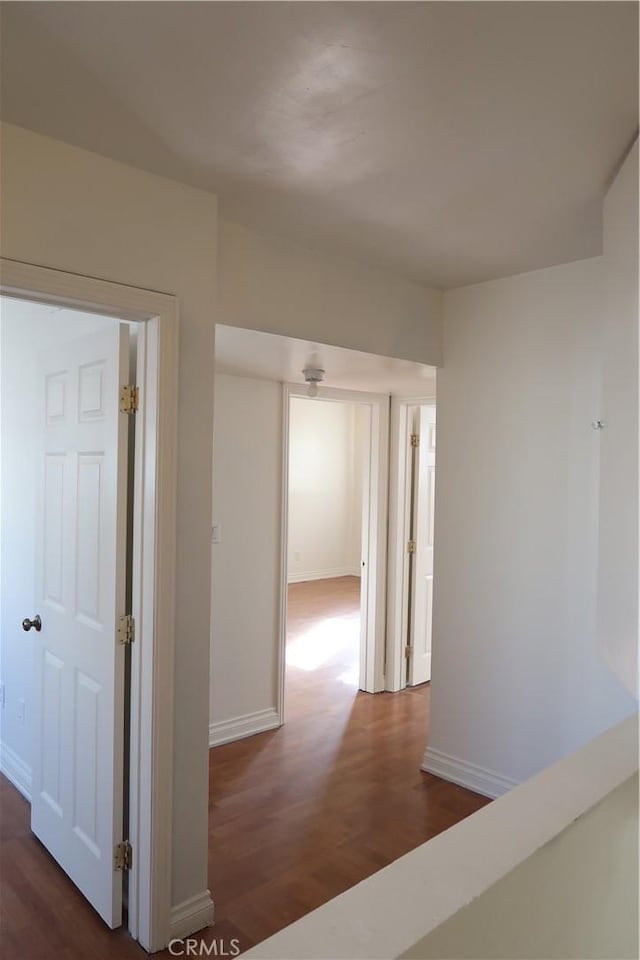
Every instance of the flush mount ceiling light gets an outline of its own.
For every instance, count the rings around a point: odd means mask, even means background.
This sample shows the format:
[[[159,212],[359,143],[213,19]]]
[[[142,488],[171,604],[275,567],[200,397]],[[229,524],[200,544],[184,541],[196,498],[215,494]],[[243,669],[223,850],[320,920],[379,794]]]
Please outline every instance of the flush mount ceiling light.
[[[323,369],[316,367],[307,367],[302,370],[305,381],[308,385],[308,396],[313,398],[317,396],[318,392],[318,384],[322,382],[324,378],[325,372]]]

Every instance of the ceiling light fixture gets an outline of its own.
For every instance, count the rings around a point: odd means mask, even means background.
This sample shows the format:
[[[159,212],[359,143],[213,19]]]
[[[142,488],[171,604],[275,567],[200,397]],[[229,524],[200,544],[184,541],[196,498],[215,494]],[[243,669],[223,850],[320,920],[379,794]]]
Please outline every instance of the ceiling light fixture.
[[[318,384],[322,382],[324,378],[325,372],[323,369],[315,367],[307,367],[302,370],[305,381],[308,385],[308,396],[312,398],[316,397],[318,393]]]

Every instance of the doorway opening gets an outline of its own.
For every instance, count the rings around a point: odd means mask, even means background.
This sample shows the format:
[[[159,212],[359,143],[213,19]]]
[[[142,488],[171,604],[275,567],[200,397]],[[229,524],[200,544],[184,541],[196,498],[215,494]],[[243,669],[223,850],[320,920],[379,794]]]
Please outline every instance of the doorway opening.
[[[2,585],[1,630],[2,690],[2,796],[22,805],[20,849],[35,859],[37,897],[49,881],[52,903],[57,898],[79,930],[97,921],[88,901],[104,921],[104,938],[123,922],[124,907],[128,932],[150,951],[167,945],[171,924],[171,763],[165,758],[173,727],[172,709],[157,713],[157,690],[172,690],[175,571],[175,420],[177,409],[176,300],[170,296],[3,259],[0,293],[2,355],[1,462]],[[20,853],[11,876],[21,877]]]
[[[287,575],[288,587],[286,627],[285,681],[287,711],[294,710],[314,697],[325,698],[327,686],[343,696],[345,687],[355,691],[366,682],[363,669],[366,662],[367,572],[368,499],[365,495],[369,479],[371,409],[360,403],[292,395],[289,400],[287,539]]]
[[[282,589],[280,627],[280,723],[285,721],[285,694],[299,699],[312,691],[315,680],[372,693],[383,691],[386,617],[386,543],[388,508],[388,447],[389,397],[324,387],[311,398],[305,389],[292,385],[284,387],[284,467],[282,479]]]

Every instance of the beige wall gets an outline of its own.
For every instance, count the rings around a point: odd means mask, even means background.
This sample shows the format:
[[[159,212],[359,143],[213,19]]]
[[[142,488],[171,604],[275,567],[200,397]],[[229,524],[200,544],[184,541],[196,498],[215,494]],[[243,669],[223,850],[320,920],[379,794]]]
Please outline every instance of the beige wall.
[[[528,960],[535,957],[539,960],[631,960],[638,957],[638,775],[628,780],[501,880],[400,956],[417,960]]]
[[[3,257],[177,295],[180,303],[179,378],[179,461],[178,472],[175,709],[175,756],[172,899],[175,905],[207,888],[208,766],[207,721],[209,709],[209,635],[213,340],[216,285],[216,197],[143,172],[19,128],[2,125],[2,171],[1,250]]]
[[[411,283],[384,271],[339,258],[332,258],[306,247],[262,234],[233,223],[221,221],[219,237],[219,267],[220,285],[218,322],[328,344],[435,365],[441,363],[441,331],[440,318],[442,294],[438,291]]]
[[[367,438],[362,437],[366,426],[356,404],[329,402],[293,396],[290,402],[289,447],[288,577],[289,581],[360,575],[362,543],[363,448]]]

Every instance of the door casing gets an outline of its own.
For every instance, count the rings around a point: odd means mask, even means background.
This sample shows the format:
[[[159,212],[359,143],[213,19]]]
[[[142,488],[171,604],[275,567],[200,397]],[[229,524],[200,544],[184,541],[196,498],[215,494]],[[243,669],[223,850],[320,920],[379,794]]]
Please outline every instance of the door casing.
[[[131,648],[131,678],[129,800],[130,841],[134,850],[132,867],[129,872],[128,931],[150,952],[162,949],[169,942],[171,907],[174,701],[173,703],[176,541],[178,302],[173,296],[12,260],[0,258],[0,294],[99,313],[138,324],[137,382],[140,389],[141,404],[136,427],[134,481],[134,520],[132,570],[132,607],[136,625],[136,639]]]
[[[409,617],[408,604],[410,575],[407,548],[411,523],[411,451],[408,445],[409,425],[408,421],[410,408],[420,405],[437,405],[434,396],[399,398],[393,397],[391,403],[390,444],[390,503],[389,526],[388,576],[387,630],[387,646],[385,676],[385,689],[394,693],[406,687],[406,662],[403,650],[408,642],[408,629]]]
[[[361,404],[368,407],[370,412],[370,452],[368,478],[368,531],[362,535],[366,547],[364,561],[367,565],[368,594],[365,601],[366,619],[366,641],[361,647],[360,686],[368,692],[375,693],[385,690],[386,590],[388,493],[389,397],[385,395],[322,387],[318,389],[317,400]],[[298,385],[283,384],[282,477],[279,626],[279,654],[278,658],[279,684],[277,707],[280,723],[284,721],[287,614],[289,434],[290,397],[308,397],[307,389]]]
[[[435,479],[435,405],[421,404],[411,408],[413,416],[413,432],[418,435],[418,446],[414,449],[413,504],[412,538],[415,542],[415,551],[411,556],[411,577],[409,639],[409,657],[407,661],[407,685],[416,685],[429,681],[431,677],[431,669],[433,590],[433,564],[434,538],[433,534]]]

